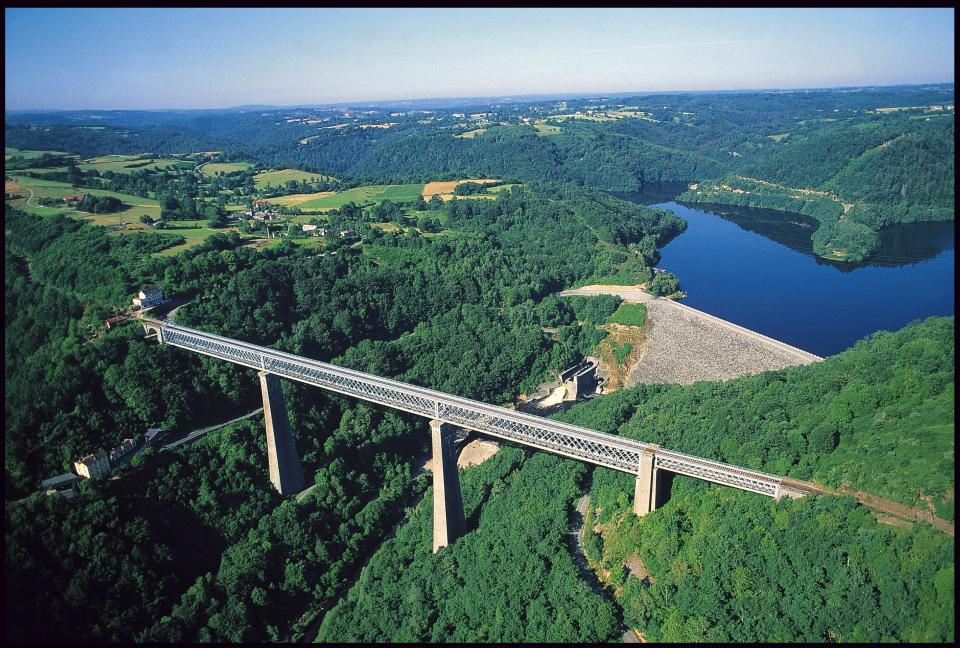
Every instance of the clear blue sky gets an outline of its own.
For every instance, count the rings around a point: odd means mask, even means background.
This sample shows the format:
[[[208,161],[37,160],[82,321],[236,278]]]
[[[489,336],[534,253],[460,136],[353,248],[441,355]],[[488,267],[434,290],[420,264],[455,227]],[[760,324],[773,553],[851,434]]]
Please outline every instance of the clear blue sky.
[[[552,93],[819,87],[947,82],[954,81],[954,9],[595,9],[9,9],[5,10],[5,109],[209,108],[249,104],[295,104],[394,99]]]

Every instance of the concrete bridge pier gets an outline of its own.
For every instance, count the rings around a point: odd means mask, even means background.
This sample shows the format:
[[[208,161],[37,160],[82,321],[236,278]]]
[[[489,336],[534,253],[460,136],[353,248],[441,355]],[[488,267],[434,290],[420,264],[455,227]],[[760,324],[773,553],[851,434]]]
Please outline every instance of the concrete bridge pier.
[[[291,430],[279,379],[276,375],[262,371],[258,373],[260,378],[264,412],[270,480],[276,490],[282,495],[289,495],[302,491],[306,485]]]
[[[456,458],[455,440],[456,427],[438,420],[431,420],[433,481],[433,552],[435,553],[442,547],[447,546],[464,532],[465,526],[463,507]]]
[[[660,446],[654,445],[652,449],[646,449],[641,452],[639,469],[635,484],[635,492],[634,511],[637,516],[641,517],[654,510],[665,502],[672,475],[655,467],[655,452]]]

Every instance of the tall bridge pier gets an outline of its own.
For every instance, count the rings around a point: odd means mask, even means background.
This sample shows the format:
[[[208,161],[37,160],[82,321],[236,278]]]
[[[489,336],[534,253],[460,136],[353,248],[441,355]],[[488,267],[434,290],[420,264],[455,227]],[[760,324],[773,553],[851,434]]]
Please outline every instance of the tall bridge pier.
[[[656,467],[655,452],[660,446],[650,443],[651,447],[641,451],[639,465],[635,483],[634,513],[641,517],[654,510],[666,502],[668,489],[673,475]]]
[[[464,532],[465,524],[461,492],[454,444],[456,427],[433,418],[430,422],[432,441],[433,505],[433,552],[435,553],[441,548],[447,546]]]
[[[278,376],[262,371],[257,373],[260,378],[266,433],[269,475],[274,488],[282,495],[288,495],[302,491],[306,485],[289,424],[289,420]]]

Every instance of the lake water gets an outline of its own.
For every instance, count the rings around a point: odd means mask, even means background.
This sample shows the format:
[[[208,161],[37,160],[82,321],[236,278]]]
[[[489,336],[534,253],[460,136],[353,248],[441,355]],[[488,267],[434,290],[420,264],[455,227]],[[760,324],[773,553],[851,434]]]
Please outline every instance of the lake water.
[[[648,192],[616,195],[635,202],[672,211],[687,220],[689,228],[662,248],[660,267],[676,274],[688,296],[683,303],[822,356],[834,354],[852,346],[856,341],[878,330],[897,330],[909,322],[930,316],[954,314],[954,223],[948,222],[889,226],[880,232],[882,244],[876,256],[856,265],[825,261],[813,255],[810,234],[818,226],[815,220],[797,214],[735,206],[679,204],[671,199],[686,188],[686,184],[664,183]]]

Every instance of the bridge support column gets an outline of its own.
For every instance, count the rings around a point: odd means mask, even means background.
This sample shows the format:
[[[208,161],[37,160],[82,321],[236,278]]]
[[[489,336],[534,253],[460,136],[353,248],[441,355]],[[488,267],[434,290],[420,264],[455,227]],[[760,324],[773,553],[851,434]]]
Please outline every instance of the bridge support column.
[[[259,372],[266,428],[269,476],[274,488],[282,495],[288,495],[302,491],[305,486],[305,482],[290,427],[284,400],[278,376],[263,371]]]
[[[654,448],[643,450],[640,457],[639,468],[635,484],[635,490],[634,511],[636,515],[641,517],[654,510],[662,503],[666,493],[668,475],[655,467],[655,451],[660,446],[654,446]]]
[[[438,420],[431,420],[433,481],[433,552],[435,553],[442,547],[447,546],[463,533],[465,526],[463,508],[454,444],[455,438],[455,427]]]

